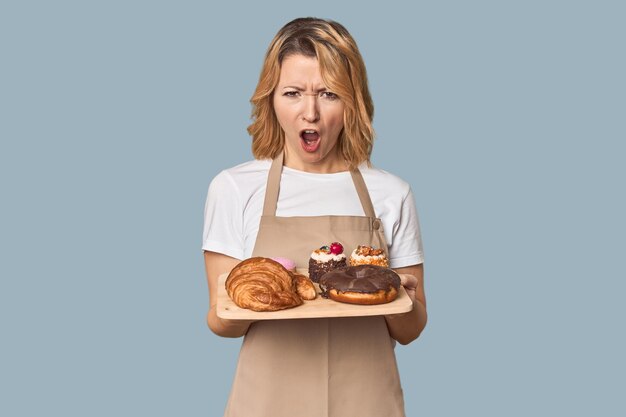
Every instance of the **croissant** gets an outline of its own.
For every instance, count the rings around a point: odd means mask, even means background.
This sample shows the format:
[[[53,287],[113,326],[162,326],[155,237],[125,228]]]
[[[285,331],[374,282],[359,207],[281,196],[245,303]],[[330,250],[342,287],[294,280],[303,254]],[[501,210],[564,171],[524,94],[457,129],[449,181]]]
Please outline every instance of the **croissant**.
[[[316,298],[317,294],[316,290],[311,280],[307,276],[300,274],[296,273],[292,273],[293,278],[295,285],[297,294],[304,300],[312,300]]]
[[[225,283],[227,293],[237,306],[255,311],[273,311],[295,307],[304,303],[296,291],[293,275],[279,263],[268,258],[254,257],[241,262],[234,267],[228,276]]]

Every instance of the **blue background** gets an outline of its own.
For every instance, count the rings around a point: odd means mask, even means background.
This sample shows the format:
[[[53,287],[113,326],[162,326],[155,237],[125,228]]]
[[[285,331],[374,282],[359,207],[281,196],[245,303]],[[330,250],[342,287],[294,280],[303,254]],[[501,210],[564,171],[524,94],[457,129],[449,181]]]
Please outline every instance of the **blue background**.
[[[216,6],[207,1],[4,1],[0,7],[0,179],[1,183],[0,414],[4,416],[220,416],[227,398],[241,341],[214,337],[204,323],[208,300],[200,246],[203,207],[209,180],[221,170],[250,159],[249,104],[267,45],[278,29],[294,17],[313,15],[343,22],[357,40],[365,60],[376,106],[374,164],[408,180],[416,195],[426,253],[426,285],[431,322],[417,343],[397,348],[408,416],[554,416],[625,415],[624,388],[626,384],[624,317],[624,211],[626,83],[624,3],[616,1],[456,1],[364,3],[319,1],[301,7],[290,1],[238,2]]]

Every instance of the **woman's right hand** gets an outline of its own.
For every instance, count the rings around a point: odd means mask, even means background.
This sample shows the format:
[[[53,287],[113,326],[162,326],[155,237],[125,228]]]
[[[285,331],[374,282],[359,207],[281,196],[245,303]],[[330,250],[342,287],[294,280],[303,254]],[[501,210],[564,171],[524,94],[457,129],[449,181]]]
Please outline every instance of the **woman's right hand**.
[[[246,334],[250,326],[255,321],[247,320],[236,320],[222,319],[216,315],[216,307],[213,306],[207,315],[207,323],[210,329],[218,336],[235,338],[243,336]]]
[[[209,293],[209,303],[210,307],[207,316],[207,322],[210,329],[216,334],[223,337],[239,337],[244,336],[253,321],[243,320],[230,320],[219,318],[216,312],[218,285],[218,279],[220,275],[231,271],[240,261],[240,260],[215,252],[205,251],[204,254],[206,274],[207,278]]]

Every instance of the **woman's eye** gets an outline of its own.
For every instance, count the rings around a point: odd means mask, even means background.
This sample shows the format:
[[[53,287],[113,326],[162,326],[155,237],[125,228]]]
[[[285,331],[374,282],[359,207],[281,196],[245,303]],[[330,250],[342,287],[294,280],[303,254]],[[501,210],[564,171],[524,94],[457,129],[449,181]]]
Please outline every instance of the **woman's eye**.
[[[322,93],[322,97],[326,98],[330,100],[334,100],[338,99],[338,96],[334,93],[327,91],[323,92]]]
[[[286,91],[284,94],[284,96],[289,97],[297,97],[299,93],[296,91]]]

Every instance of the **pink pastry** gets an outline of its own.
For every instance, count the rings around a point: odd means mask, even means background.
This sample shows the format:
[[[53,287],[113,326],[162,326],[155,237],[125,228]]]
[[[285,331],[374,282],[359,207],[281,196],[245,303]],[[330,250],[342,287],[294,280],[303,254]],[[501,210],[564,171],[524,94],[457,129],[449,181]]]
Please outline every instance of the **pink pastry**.
[[[289,271],[294,272],[296,271],[296,265],[294,261],[290,259],[281,257],[273,257],[269,259],[271,259],[279,263],[286,269]]]

